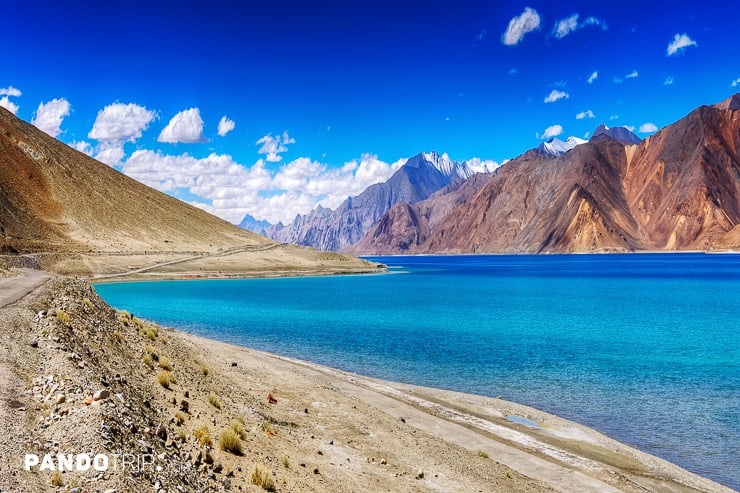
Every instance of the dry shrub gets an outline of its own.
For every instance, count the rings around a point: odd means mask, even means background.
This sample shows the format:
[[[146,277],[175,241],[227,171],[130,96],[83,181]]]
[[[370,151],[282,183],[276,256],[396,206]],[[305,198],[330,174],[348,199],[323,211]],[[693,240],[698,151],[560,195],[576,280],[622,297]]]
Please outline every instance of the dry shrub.
[[[240,437],[235,433],[233,429],[229,428],[222,432],[219,439],[219,443],[221,450],[227,451],[232,453],[236,455],[242,455],[242,443]]]
[[[174,375],[171,371],[163,370],[158,373],[157,378],[158,383],[164,388],[169,389],[172,384],[177,383]]]
[[[205,446],[213,446],[213,441],[211,436],[210,431],[207,425],[203,425],[195,430],[194,435],[198,441],[200,445]]]
[[[251,479],[252,483],[261,487],[265,490],[271,492],[276,490],[275,483],[270,473],[265,469],[259,465],[256,465],[252,472]]]

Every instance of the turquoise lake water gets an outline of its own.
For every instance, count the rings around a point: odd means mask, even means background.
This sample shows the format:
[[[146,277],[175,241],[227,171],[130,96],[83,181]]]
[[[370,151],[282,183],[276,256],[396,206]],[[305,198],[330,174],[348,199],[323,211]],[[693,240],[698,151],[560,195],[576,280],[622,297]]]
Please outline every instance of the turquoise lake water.
[[[738,490],[740,485],[740,255],[670,254],[620,255],[372,257],[390,266],[392,275],[202,281],[172,281],[96,285],[98,292],[112,305],[148,319],[199,335],[310,361],[374,377],[491,396],[526,404],[590,426],[612,437]]]

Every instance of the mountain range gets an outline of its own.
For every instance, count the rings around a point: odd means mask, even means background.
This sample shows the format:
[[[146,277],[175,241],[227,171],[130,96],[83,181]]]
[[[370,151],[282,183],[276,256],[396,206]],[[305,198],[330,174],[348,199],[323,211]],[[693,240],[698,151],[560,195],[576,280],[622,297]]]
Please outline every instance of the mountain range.
[[[283,227],[272,228],[272,238],[277,241],[313,247],[322,250],[336,251],[349,247],[362,239],[370,228],[396,203],[414,203],[427,198],[437,191],[457,180],[462,181],[475,174],[467,164],[451,161],[445,154],[429,153],[421,153],[411,158],[385,182],[372,185],[356,197],[349,197],[337,209],[332,210],[319,206],[307,215],[299,215],[289,224]]]
[[[358,254],[451,253],[536,253],[628,251],[724,250],[740,248],[740,110],[740,95],[736,95],[715,106],[702,106],[677,122],[642,140],[624,128],[611,129],[601,125],[591,139],[557,156],[535,149],[508,162],[488,178],[470,179],[456,188],[416,203],[397,203],[383,215],[362,240],[344,250]]]

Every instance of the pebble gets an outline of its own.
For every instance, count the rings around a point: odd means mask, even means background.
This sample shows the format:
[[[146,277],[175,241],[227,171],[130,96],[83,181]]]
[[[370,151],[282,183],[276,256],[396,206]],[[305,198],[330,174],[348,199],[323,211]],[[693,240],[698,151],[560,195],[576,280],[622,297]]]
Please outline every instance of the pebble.
[[[56,404],[61,404],[65,402],[66,400],[66,395],[64,394],[58,394],[56,398]]]
[[[101,389],[94,393],[93,397],[93,401],[97,401],[109,398],[110,396],[110,391],[106,389]]]
[[[423,470],[418,470],[416,475],[416,479],[422,479],[424,478],[424,474]]]

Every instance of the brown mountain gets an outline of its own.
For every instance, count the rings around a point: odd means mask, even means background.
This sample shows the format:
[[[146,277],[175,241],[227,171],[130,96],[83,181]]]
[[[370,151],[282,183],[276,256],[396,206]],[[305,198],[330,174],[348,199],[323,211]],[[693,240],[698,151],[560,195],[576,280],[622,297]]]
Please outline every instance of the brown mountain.
[[[307,270],[327,268],[331,260],[312,250],[286,247],[266,238],[244,230],[208,213],[148,187],[62,143],[0,108],[0,253],[15,255],[33,254],[44,267],[63,272],[91,273],[121,270],[192,257],[213,255],[213,265],[221,263],[227,271],[238,271],[242,268],[264,270],[290,269],[297,266]],[[224,253],[239,253],[242,258],[231,257],[225,262]],[[359,265],[359,261],[347,259],[343,265]],[[185,262],[182,270],[193,267]],[[197,270],[208,270],[199,265]]]
[[[720,250],[740,248],[740,103],[740,96],[736,95],[719,105],[701,107],[638,144],[626,145],[606,135],[601,135],[557,158],[526,153],[505,165],[473,196],[458,203],[432,225],[418,207],[398,205],[379,221],[353,252],[358,253],[513,253],[672,250]],[[433,210],[446,199],[440,195],[423,203],[427,210]]]
[[[435,230],[454,208],[469,201],[494,175],[481,173],[472,175],[468,180],[457,180],[432,195],[429,199],[412,204],[401,202],[396,203],[368,232],[361,241],[342,251],[349,253],[357,252],[359,253],[388,254],[407,253],[417,248],[427,240],[432,230]]]

